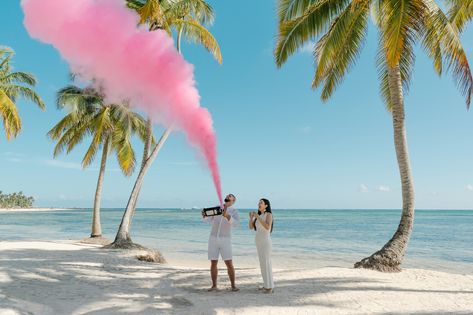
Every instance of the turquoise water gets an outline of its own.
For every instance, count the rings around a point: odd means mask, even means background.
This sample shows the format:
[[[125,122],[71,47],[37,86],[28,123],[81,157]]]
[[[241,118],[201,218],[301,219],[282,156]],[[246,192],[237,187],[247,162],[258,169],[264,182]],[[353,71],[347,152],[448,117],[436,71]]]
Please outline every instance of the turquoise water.
[[[400,216],[400,210],[274,210],[275,222],[272,238],[273,242],[273,256],[275,268],[311,268],[325,266],[340,266],[351,267],[353,263],[379,249],[392,235],[397,227]],[[428,268],[453,272],[473,274],[473,210],[417,210],[414,229],[405,261],[405,267],[418,268]],[[159,209],[138,209],[132,222],[132,238],[136,242],[161,250],[167,259],[172,262],[186,261],[190,259],[198,265],[206,264],[207,240],[210,226],[201,221],[199,210]],[[80,239],[90,235],[91,209],[79,209],[67,211],[0,213],[0,239],[13,240],[49,240]],[[242,266],[256,266],[257,262],[253,231],[247,229],[248,210],[239,210],[242,221],[240,227],[234,230],[233,239],[235,264]],[[102,226],[104,236],[113,239],[122,215],[122,209],[102,209]]]

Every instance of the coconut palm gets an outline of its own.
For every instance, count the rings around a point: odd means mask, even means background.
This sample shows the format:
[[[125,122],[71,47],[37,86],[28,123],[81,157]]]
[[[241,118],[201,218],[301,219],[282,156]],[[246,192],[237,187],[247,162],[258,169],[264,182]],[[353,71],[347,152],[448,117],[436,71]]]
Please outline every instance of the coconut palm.
[[[45,108],[45,104],[37,93],[32,89],[36,84],[36,79],[32,74],[24,72],[14,72],[11,65],[11,60],[14,55],[14,51],[7,47],[0,47],[0,114],[2,118],[5,132],[8,140],[17,136],[21,130],[22,126],[16,104],[17,99],[21,97],[38,105],[43,111]]]
[[[131,142],[131,136],[136,135],[144,141],[146,134],[146,123],[142,116],[134,112],[125,104],[106,104],[102,93],[91,87],[84,88],[72,85],[62,88],[57,94],[57,105],[59,109],[67,108],[69,113],[48,132],[48,136],[57,142],[54,151],[55,157],[65,150],[69,154],[86,136],[91,136],[92,140],[82,160],[83,168],[90,166],[98,152],[102,148],[101,162],[94,200],[93,217],[91,238],[101,237],[102,233],[100,219],[100,203],[107,158],[110,153],[114,152],[121,170],[126,176],[132,175],[135,165],[135,154]]]
[[[472,93],[473,80],[468,62],[460,40],[458,31],[434,0],[279,0],[278,11],[279,29],[276,47],[274,52],[276,63],[280,68],[288,58],[309,41],[316,40],[314,47],[314,56],[316,68],[312,84],[313,88],[321,87],[321,100],[327,101],[344,78],[348,71],[355,63],[366,38],[369,16],[373,16],[380,37],[377,62],[382,95],[388,111],[392,114],[394,133],[394,140],[402,187],[402,216],[397,230],[393,236],[379,251],[355,264],[355,267],[366,268],[382,271],[399,271],[412,230],[414,219],[414,188],[409,159],[405,125],[404,100],[404,92],[409,86],[415,57],[414,46],[419,42],[433,61],[435,71],[440,75],[446,70],[451,72],[469,106]]]
[[[33,207],[34,199],[35,198],[24,195],[22,191],[18,193],[8,194],[3,194],[1,190],[0,193],[0,208],[29,208]]]
[[[219,46],[215,38],[207,29],[204,25],[208,25],[212,24],[214,18],[214,14],[210,5],[203,0],[127,0],[128,6],[136,11],[140,16],[140,23],[148,25],[150,31],[161,29],[167,32],[172,37],[174,32],[176,35],[176,48],[181,54],[181,38],[183,37],[190,41],[204,46],[220,64],[222,62],[222,58]],[[166,129],[157,144],[151,149],[151,144],[149,140],[153,132],[152,121],[148,117],[147,124],[147,137],[145,143],[143,157],[140,171],[137,177],[115,239],[111,247],[126,248],[134,246],[129,233],[132,218],[134,214],[139,195],[144,179],[145,174],[157,156],[160,150],[171,133],[171,128]]]

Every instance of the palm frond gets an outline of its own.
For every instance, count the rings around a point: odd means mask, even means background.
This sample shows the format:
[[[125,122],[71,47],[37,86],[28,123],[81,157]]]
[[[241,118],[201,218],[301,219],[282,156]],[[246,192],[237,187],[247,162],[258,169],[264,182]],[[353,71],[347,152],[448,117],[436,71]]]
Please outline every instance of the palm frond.
[[[27,100],[28,100],[36,104],[41,108],[39,109],[45,110],[45,104],[39,95],[32,89],[28,87],[18,85],[10,84],[0,84],[0,89],[4,91],[10,98],[15,99],[20,96]]]
[[[54,149],[53,156],[55,157],[61,153],[67,148],[67,153],[69,153],[77,143],[81,142],[81,141],[85,136],[90,135],[90,131],[89,126],[90,117],[82,117],[82,119],[78,121],[72,126],[65,131],[59,139]],[[71,145],[72,141],[75,144]]]
[[[54,127],[49,130],[47,134],[49,138],[53,140],[57,140],[60,139],[64,132],[78,123],[79,120],[77,114],[73,112],[68,114],[57,123]]]
[[[309,7],[319,0],[281,0],[278,2],[277,13],[280,23],[284,21],[288,21],[301,16],[305,11]]]
[[[22,83],[33,86],[37,84],[36,78],[31,74],[23,72],[12,72],[10,73],[9,73],[5,76],[0,76],[0,83],[6,84],[9,83]]]
[[[437,37],[433,36],[431,39],[433,43],[441,47],[446,66],[448,71],[451,71],[453,78],[457,85],[461,93],[465,96],[467,107],[469,108],[473,94],[473,78],[466,54],[461,42],[459,31],[450,21],[443,11],[438,6],[434,0],[425,0],[429,5],[429,18],[430,24],[426,24],[425,27],[434,28],[437,35]]]
[[[298,51],[308,40],[316,38],[324,32],[338,14],[345,9],[350,0],[321,0],[313,3],[304,10],[303,14],[293,19],[280,23],[277,39],[276,47],[274,53],[277,66],[280,67],[285,63],[288,57]]]
[[[82,160],[82,167],[85,168],[89,166],[93,161],[95,158],[96,154],[102,143],[97,143],[96,141],[92,141]],[[107,149],[105,145],[104,144],[103,150],[105,150]]]
[[[139,12],[139,11],[143,6],[145,4],[141,1],[137,0],[126,0],[126,3],[127,7],[136,11]]]
[[[141,141],[145,142],[147,137],[147,128],[146,119],[139,114],[137,113],[131,113],[132,118],[131,116],[132,129],[135,130],[136,134]],[[153,134],[152,136],[152,145],[156,144],[156,140]]]
[[[8,141],[12,138],[17,136],[21,129],[21,120],[18,113],[16,106],[6,93],[0,89],[0,114],[2,118],[7,139]]]
[[[93,112],[98,110],[103,104],[103,98],[95,89],[91,88],[80,88],[74,85],[70,85],[61,89],[57,92],[56,101],[57,106],[60,110],[65,107],[69,107],[71,111],[84,112]]]
[[[438,75],[441,75],[443,71],[443,56],[441,44],[441,34],[436,26],[435,20],[431,14],[427,14],[424,18],[424,31],[422,37],[422,45],[424,49],[433,62],[434,69]]]
[[[212,25],[214,21],[215,15],[212,7],[204,0],[177,0],[169,5],[165,11],[165,15],[170,19],[183,19],[187,16],[191,16],[197,21],[201,24],[206,25]]]
[[[342,81],[346,73],[349,69],[356,61],[359,55],[365,39],[367,30],[367,24],[370,12],[369,4],[369,0],[355,0],[347,6],[345,10],[335,19],[327,33],[317,42],[314,53],[316,61],[316,70],[312,85],[315,89],[323,82],[324,84],[321,97],[326,102],[336,88]]]
[[[222,56],[219,45],[217,41],[211,33],[210,31],[209,31],[197,21],[192,18],[193,17],[189,17],[185,20],[179,20],[174,21],[174,24],[179,27],[182,27],[182,31],[185,38],[190,41],[195,43],[200,44],[206,48],[213,56],[217,61],[220,65],[222,62]]]
[[[451,23],[457,28],[459,32],[462,32],[468,22],[473,19],[473,0],[447,0],[446,2],[448,3],[450,10],[449,8],[448,16]]]
[[[136,164],[135,154],[131,143],[128,135],[123,133],[118,127],[114,132],[112,136],[112,146],[116,152],[117,160],[121,170],[126,176],[130,176],[133,172]]]
[[[404,54],[413,55],[413,48],[422,30],[421,23],[427,10],[423,0],[387,0],[382,2],[381,7],[381,21],[382,25],[380,29],[383,47],[387,63],[390,67],[394,67],[400,63],[400,59]]]
[[[14,52],[11,48],[4,46],[0,46],[0,69],[7,71],[5,72],[10,72],[10,70],[9,63],[13,56],[14,56]]]
[[[109,113],[110,115],[110,107],[106,106],[90,121],[90,125],[88,127],[93,136],[92,142],[98,145],[103,142],[106,136],[105,135],[113,131],[113,126],[110,120]],[[75,145],[74,141],[71,141],[72,148]]]

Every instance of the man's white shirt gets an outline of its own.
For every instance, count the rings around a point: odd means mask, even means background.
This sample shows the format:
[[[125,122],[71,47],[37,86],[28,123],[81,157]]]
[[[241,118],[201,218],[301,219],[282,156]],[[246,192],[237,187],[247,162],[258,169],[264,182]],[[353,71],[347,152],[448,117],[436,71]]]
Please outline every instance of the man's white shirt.
[[[237,210],[232,207],[227,207],[227,214],[230,215],[230,220],[229,220],[221,215],[217,216],[207,217],[204,220],[208,222],[212,225],[210,236],[218,238],[231,238],[231,230],[239,225],[240,221],[239,214]]]

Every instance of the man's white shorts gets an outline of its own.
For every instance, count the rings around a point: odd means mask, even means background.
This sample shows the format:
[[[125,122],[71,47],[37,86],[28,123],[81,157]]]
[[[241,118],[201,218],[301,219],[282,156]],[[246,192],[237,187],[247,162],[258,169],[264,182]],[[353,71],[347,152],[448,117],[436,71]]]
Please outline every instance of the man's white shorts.
[[[211,260],[218,260],[220,254],[222,258],[224,261],[228,260],[232,260],[232,249],[231,238],[227,237],[219,237],[219,238],[211,236],[209,239],[208,246],[208,259]]]

